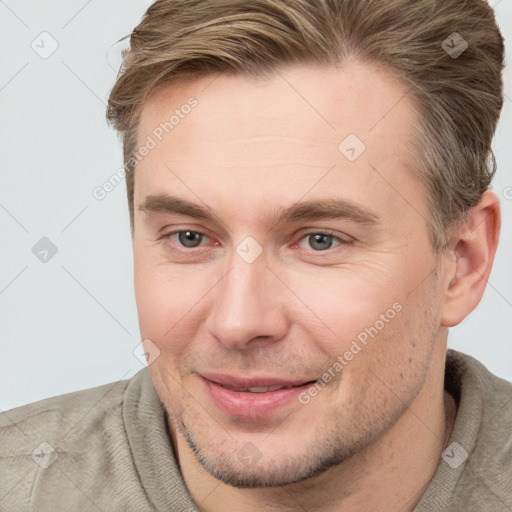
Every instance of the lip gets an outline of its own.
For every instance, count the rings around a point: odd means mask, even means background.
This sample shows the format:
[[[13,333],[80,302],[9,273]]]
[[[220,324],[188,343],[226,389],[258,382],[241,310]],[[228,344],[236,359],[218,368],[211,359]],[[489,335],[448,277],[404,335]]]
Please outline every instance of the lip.
[[[292,386],[297,386],[312,382],[313,382],[317,379],[291,379],[286,380],[277,378],[267,377],[254,377],[250,378],[244,377],[239,377],[216,373],[202,373],[201,376],[206,379],[214,383],[240,390],[249,388],[258,387]]]
[[[207,393],[215,405],[223,412],[228,415],[244,418],[263,418],[271,415],[291,402],[297,399],[299,394],[312,385],[315,380],[286,380],[275,378],[258,377],[252,378],[244,378],[220,374],[207,373],[209,374],[201,374],[201,379],[204,384]],[[276,386],[294,386],[288,388],[258,393],[253,393],[239,390],[258,387],[274,387]],[[229,386],[232,390],[222,386]]]

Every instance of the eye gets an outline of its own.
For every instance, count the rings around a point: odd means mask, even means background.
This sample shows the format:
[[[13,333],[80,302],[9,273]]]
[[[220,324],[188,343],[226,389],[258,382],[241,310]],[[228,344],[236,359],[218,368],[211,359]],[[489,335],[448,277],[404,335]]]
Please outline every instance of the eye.
[[[313,250],[317,252],[325,251],[333,247],[334,240],[339,241],[335,246],[340,245],[345,242],[338,237],[330,233],[320,232],[312,232],[306,234],[301,238],[301,242],[298,243],[301,248],[308,248],[303,245],[304,242],[308,243]]]
[[[166,237],[187,248],[194,248],[200,246],[202,241],[207,235],[194,231],[188,230],[178,231],[167,234]]]

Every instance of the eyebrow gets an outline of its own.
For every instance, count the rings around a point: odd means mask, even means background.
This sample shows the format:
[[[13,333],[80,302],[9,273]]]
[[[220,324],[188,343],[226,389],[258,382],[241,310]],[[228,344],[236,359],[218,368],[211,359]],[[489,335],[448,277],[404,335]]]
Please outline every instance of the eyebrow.
[[[334,198],[328,198],[320,200],[295,203],[289,207],[276,209],[267,220],[268,225],[283,224],[304,221],[312,221],[334,219],[346,219],[367,226],[374,226],[380,222],[380,218],[376,213],[369,209],[346,199]],[[181,198],[164,194],[158,195],[148,195],[140,205],[139,210],[147,214],[180,214],[200,220],[222,223],[219,218],[209,207],[200,205]]]

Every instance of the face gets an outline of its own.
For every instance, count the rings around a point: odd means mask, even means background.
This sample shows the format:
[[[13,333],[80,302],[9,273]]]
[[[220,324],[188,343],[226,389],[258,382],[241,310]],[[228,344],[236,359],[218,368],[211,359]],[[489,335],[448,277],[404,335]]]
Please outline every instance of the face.
[[[230,485],[250,487],[280,485],[305,480],[364,450],[392,427],[424,387],[439,334],[441,294],[435,269],[438,262],[429,241],[426,193],[411,171],[414,161],[409,152],[416,120],[411,99],[390,73],[355,61],[336,67],[293,66],[265,79],[223,75],[182,82],[179,87],[159,91],[144,105],[138,133],[139,147],[148,146],[136,169],[134,203],[135,286],[141,333],[151,355],[149,367],[154,385],[167,410],[171,430],[183,435],[208,473]]]

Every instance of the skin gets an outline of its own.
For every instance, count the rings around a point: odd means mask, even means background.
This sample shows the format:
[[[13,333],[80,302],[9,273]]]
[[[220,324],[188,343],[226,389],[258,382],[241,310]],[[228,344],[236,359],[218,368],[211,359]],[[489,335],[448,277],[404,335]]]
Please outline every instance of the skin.
[[[339,67],[291,66],[266,79],[223,75],[185,81],[157,92],[144,104],[138,134],[141,146],[156,127],[193,96],[199,103],[136,167],[134,229],[135,285],[142,339],[149,339],[160,352],[148,367],[156,389],[168,413],[170,434],[185,481],[200,510],[211,512],[224,510],[265,511],[413,510],[435,472],[448,441],[456,414],[456,403],[443,389],[447,328],[461,322],[479,303],[494,259],[500,222],[498,198],[489,191],[454,232],[449,249],[437,254],[430,244],[426,192],[410,171],[414,161],[409,153],[416,116],[412,98],[390,72],[365,63],[350,60]],[[395,303],[402,308],[306,405],[295,400],[263,418],[237,418],[218,409],[205,391],[200,375],[204,371],[316,381],[347,351],[360,333],[377,322]],[[348,217],[277,224],[266,221],[275,210],[303,201],[316,201],[328,198],[340,198],[373,212],[379,221],[364,225]],[[170,194],[209,208],[217,217],[208,221],[181,214],[144,211],[139,207],[149,195]],[[367,149],[352,163],[337,148],[350,132],[363,141]],[[250,235],[264,251],[250,264],[235,250]],[[248,442],[259,458],[253,465],[244,464],[236,454]],[[196,247],[185,246],[176,231],[204,233]],[[327,230],[334,234],[320,245],[309,235]]]

